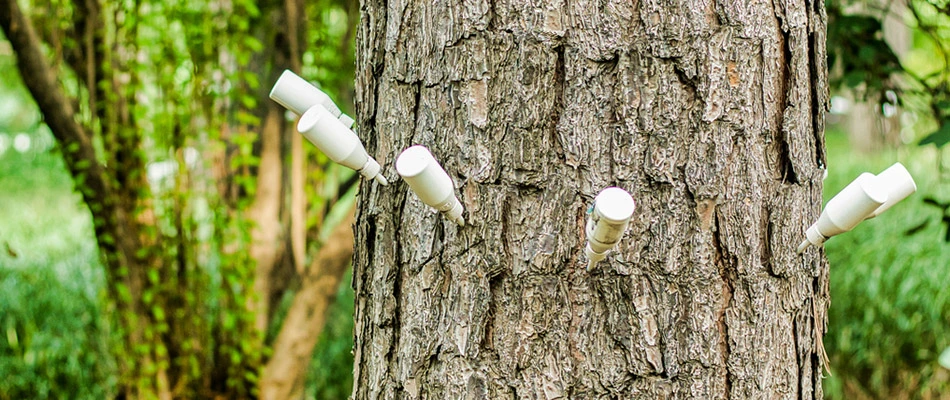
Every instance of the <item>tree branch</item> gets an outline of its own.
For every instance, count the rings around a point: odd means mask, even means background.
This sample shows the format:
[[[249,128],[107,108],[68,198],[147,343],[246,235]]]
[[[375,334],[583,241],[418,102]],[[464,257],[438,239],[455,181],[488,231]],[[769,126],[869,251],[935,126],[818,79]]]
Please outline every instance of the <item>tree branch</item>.
[[[15,0],[0,0],[0,24],[16,55],[18,69],[25,85],[35,100],[56,140],[60,143],[67,166],[75,179],[82,182],[78,185],[85,201],[91,206],[96,205],[108,206],[107,200],[113,189],[106,178],[104,168],[97,160],[95,151],[87,129],[77,122],[75,111],[59,84],[53,71],[43,54],[42,46],[32,25],[25,17]]]

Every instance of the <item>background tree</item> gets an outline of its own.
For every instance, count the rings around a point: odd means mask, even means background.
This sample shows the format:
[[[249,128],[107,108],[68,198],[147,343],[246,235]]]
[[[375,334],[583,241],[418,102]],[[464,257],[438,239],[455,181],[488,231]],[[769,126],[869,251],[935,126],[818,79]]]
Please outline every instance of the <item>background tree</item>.
[[[854,2],[849,0],[828,2],[830,60],[833,71],[831,85],[838,90],[853,89],[858,99],[866,100],[878,107],[870,116],[879,124],[889,116],[882,116],[882,109],[900,107],[915,111],[921,121],[917,129],[925,132],[918,144],[925,145],[933,144],[940,149],[950,141],[950,67],[950,3],[922,0]],[[924,55],[915,58],[907,56],[907,39],[901,40],[895,36],[911,36]],[[869,137],[868,141],[881,141],[892,145],[899,144],[901,140]],[[905,135],[904,141],[908,143],[918,141],[916,135]],[[897,125],[912,125],[904,122]]]
[[[828,98],[825,59],[825,14],[822,2],[782,1],[774,5],[689,1],[674,5],[657,2],[485,2],[364,1],[357,50],[357,116],[372,153],[390,166],[400,151],[411,144],[426,144],[453,176],[471,224],[459,229],[427,208],[400,183],[386,188],[363,183],[357,226],[353,287],[356,293],[354,399],[389,398],[400,392],[411,398],[563,398],[628,397],[745,398],[755,397],[820,398],[824,356],[822,342],[828,304],[828,268],[818,250],[795,255],[803,230],[817,215],[821,199],[824,115]],[[599,190],[613,184],[633,192],[639,208],[619,252],[588,274],[581,259],[585,210]]]
[[[326,218],[336,201],[356,180],[318,162],[306,164],[310,157],[281,107],[265,98],[270,85],[285,68],[303,69],[308,8],[301,2],[251,1],[217,2],[145,1],[106,3],[95,1],[32,2],[26,14],[14,0],[0,2],[0,24],[15,53],[20,74],[48,124],[85,204],[89,207],[105,273],[106,298],[113,309],[119,395],[140,398],[248,397],[271,390],[300,391],[307,364],[281,369],[278,377],[264,369],[268,344],[277,339],[272,360],[309,359],[325,311],[352,253],[345,234],[337,235],[335,244],[319,233],[334,227],[341,217]],[[282,325],[276,309],[283,296],[297,292],[307,294],[293,302],[290,315],[308,314]],[[335,1],[317,5],[346,19],[355,18],[353,3]],[[352,45],[352,24],[344,22],[335,47],[339,49]],[[294,331],[314,334],[314,340],[293,338]],[[309,68],[324,56],[309,53]],[[350,81],[344,74],[332,82]]]

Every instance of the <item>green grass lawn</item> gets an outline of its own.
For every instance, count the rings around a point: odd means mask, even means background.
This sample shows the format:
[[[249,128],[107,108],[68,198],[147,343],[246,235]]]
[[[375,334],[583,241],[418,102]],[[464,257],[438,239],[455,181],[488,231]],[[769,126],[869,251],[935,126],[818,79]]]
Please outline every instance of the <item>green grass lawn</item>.
[[[829,175],[824,184],[826,201],[862,172],[878,173],[898,160],[908,168],[918,185],[918,192],[878,217],[864,222],[852,231],[830,239],[825,247],[831,270],[831,305],[828,331],[824,342],[831,358],[833,377],[825,381],[828,398],[922,398],[950,394],[949,372],[936,363],[941,351],[950,345],[950,245],[944,239],[947,226],[941,222],[943,211],[922,201],[927,196],[950,202],[950,179],[939,176],[937,151],[933,147],[921,148],[912,146],[871,155],[852,153],[843,134],[831,132],[827,136]]]
[[[72,180],[66,172],[60,156],[52,152],[20,154],[10,149],[0,157],[0,248],[0,268],[38,268],[49,269],[66,282],[94,294],[101,282],[101,271],[89,211],[81,201],[81,196],[73,190]]]
[[[8,149],[0,158],[0,311],[0,377],[0,399],[39,398],[61,398],[65,396],[82,399],[105,398],[112,384],[114,363],[110,351],[110,340],[99,297],[102,275],[93,234],[90,215],[77,194],[59,156],[49,151],[21,153]]]

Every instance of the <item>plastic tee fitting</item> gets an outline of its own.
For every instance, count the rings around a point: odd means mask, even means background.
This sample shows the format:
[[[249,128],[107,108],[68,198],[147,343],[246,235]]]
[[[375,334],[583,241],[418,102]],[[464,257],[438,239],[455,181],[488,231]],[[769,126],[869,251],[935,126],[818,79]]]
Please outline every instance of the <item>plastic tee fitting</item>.
[[[302,115],[314,105],[319,104],[325,108],[347,128],[351,128],[355,121],[340,110],[328,95],[296,74],[289,70],[285,70],[274,85],[269,95],[269,97],[284,107],[298,115]]]
[[[389,181],[380,173],[381,168],[377,161],[369,156],[363,145],[355,133],[348,128],[320,104],[315,104],[303,113],[297,125],[298,131],[328,156],[332,160],[349,168],[356,170],[364,177],[368,179],[374,179],[382,185],[387,185]]]
[[[600,192],[596,197],[590,211],[586,226],[587,244],[585,248],[585,253],[588,260],[587,270],[589,271],[600,261],[606,257],[606,253],[619,243],[626,229],[635,209],[635,202],[629,193],[621,188],[609,187]]]
[[[464,210],[462,205],[456,196],[453,182],[447,173],[435,159],[429,150],[423,146],[417,145],[405,149],[398,157],[395,164],[397,172],[407,183],[410,188],[420,199],[424,203],[443,213],[447,218],[461,226],[465,224],[462,214]]]

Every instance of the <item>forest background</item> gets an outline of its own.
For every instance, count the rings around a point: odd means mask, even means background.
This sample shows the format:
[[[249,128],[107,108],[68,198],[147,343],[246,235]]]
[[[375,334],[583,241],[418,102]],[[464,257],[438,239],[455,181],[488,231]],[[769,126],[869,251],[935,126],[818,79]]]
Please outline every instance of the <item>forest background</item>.
[[[354,36],[360,8],[354,1],[323,0],[300,3],[303,20],[289,36],[282,3],[249,0],[210,2],[199,6],[185,1],[124,1],[100,6],[97,29],[78,32],[75,21],[88,19],[79,3],[34,0],[19,3],[34,25],[66,86],[81,103],[75,105],[79,120],[91,121],[99,151],[133,148],[141,165],[129,164],[129,176],[113,177],[142,183],[129,197],[150,207],[152,258],[170,266],[144,278],[144,295],[181,302],[148,301],[123,311],[121,286],[97,248],[95,223],[71,173],[67,149],[60,145],[19,75],[13,47],[0,35],[0,377],[0,398],[111,398],[142,377],[123,369],[130,357],[151,357],[157,369],[176,371],[176,393],[259,395],[266,383],[267,357],[280,349],[278,340],[297,293],[307,287],[307,265],[322,254],[338,224],[347,222],[358,182],[352,172],[332,165],[314,147],[287,140],[276,146],[308,155],[309,165],[283,165],[277,179],[288,183],[278,198],[279,220],[300,212],[306,222],[291,237],[305,236],[305,246],[288,239],[272,258],[272,279],[265,304],[248,312],[255,264],[268,249],[252,249],[265,182],[259,176],[268,161],[257,130],[269,119],[265,95],[277,64],[286,63],[323,88],[347,113],[353,113]],[[829,19],[828,45],[833,95],[826,138],[829,174],[824,184],[826,200],[863,171],[877,172],[900,160],[918,180],[918,193],[888,213],[828,242],[825,250],[831,266],[831,306],[825,344],[831,363],[831,374],[825,381],[826,398],[950,398],[950,293],[947,289],[950,253],[950,162],[945,145],[950,141],[950,2],[929,0],[850,3],[838,0],[826,2]],[[297,391],[306,398],[327,399],[346,398],[351,391],[353,296],[348,271],[340,270],[330,293],[325,293],[315,348],[306,357]],[[71,52],[88,31],[106,42],[108,88],[97,90],[71,65]],[[171,345],[163,350],[142,349],[142,354],[116,351],[127,332],[117,329],[137,312],[150,320],[144,341]],[[169,326],[164,315],[182,304],[192,305],[190,328]],[[302,62],[295,66],[272,47],[280,35],[300,38],[281,43]],[[207,363],[222,371],[220,384],[205,382],[199,373]],[[164,338],[177,332],[201,332],[186,346]],[[113,97],[98,100],[117,106],[111,110],[96,106],[96,94]],[[133,133],[123,119],[139,121]],[[299,204],[300,189],[307,198],[304,209]]]

